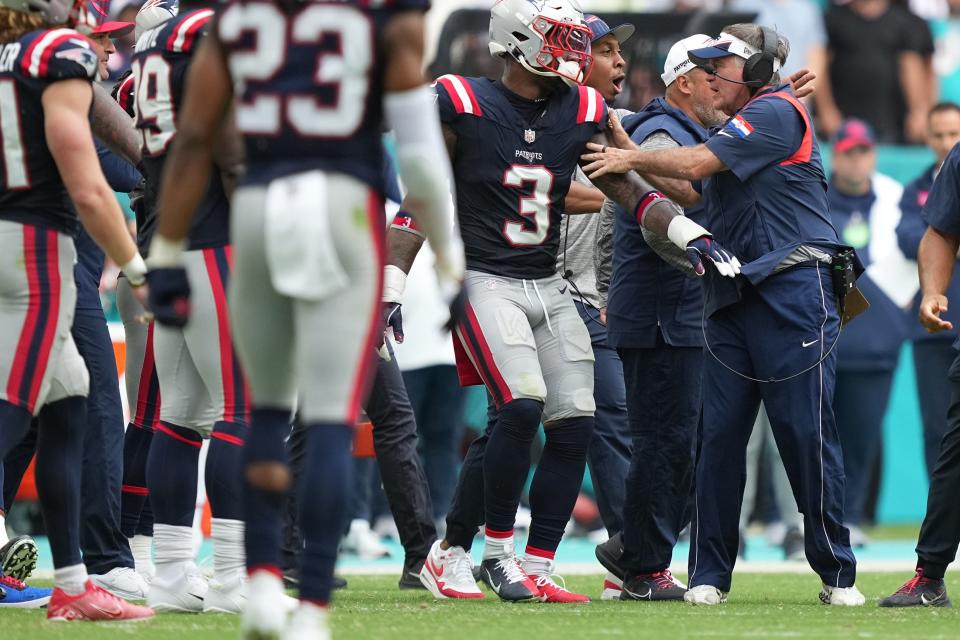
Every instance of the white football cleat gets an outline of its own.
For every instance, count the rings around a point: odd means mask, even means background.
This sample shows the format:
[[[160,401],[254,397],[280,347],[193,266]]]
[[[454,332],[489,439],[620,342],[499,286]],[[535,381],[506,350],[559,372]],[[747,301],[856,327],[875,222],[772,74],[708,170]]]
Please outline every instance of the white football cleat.
[[[204,601],[209,589],[208,582],[200,573],[198,568],[192,563],[186,563],[188,567],[177,577],[171,581],[165,580],[161,572],[156,575],[151,583],[147,596],[147,602],[148,606],[158,612],[200,613],[204,608]]]
[[[355,553],[363,560],[373,560],[391,555],[389,548],[383,544],[379,536],[371,530],[369,523],[363,519],[356,519],[351,521],[349,530],[342,542],[341,549],[345,551],[351,551]]]
[[[437,598],[477,599],[484,598],[484,594],[478,587],[473,574],[471,556],[461,547],[455,546],[443,551],[440,546],[441,541],[437,540],[433,544],[420,572],[420,579],[424,586]]]
[[[134,569],[126,567],[117,567],[104,574],[94,574],[89,576],[90,580],[97,586],[124,600],[133,601],[141,601],[146,599],[150,584],[138,573]]]
[[[860,592],[855,585],[848,588],[832,587],[824,583],[820,592],[819,597],[823,604],[839,606],[863,606],[865,603],[865,596]]]
[[[603,587],[600,598],[602,600],[619,600],[622,592],[622,581],[610,572],[607,572],[603,583]]]
[[[204,600],[203,609],[204,613],[212,612],[234,614],[240,613],[246,604],[247,596],[247,587],[246,580],[238,578],[227,583],[222,583],[215,579],[210,580],[208,590]]]
[[[331,636],[326,608],[307,602],[301,602],[292,615],[286,630],[282,636],[283,640],[330,640]]]
[[[687,590],[684,594],[684,600],[689,603],[696,605],[718,605],[726,601],[726,593],[711,585],[699,585]]]
[[[289,597],[285,594],[282,577],[268,571],[256,571],[247,579],[247,597],[241,620],[241,638],[248,640],[279,640],[286,626],[287,621]]]

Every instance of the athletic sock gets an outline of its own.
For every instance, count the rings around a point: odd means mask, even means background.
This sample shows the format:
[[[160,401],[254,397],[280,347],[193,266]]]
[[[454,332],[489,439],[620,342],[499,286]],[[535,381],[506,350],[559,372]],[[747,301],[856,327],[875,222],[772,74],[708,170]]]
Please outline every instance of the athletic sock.
[[[244,474],[243,483],[243,495],[245,530],[245,551],[248,573],[253,573],[259,569],[267,570],[281,576],[281,536],[283,517],[283,509],[288,491],[273,491],[262,489],[251,484]],[[271,462],[287,464],[287,457],[284,442],[291,429],[291,410],[258,408],[252,411],[246,446],[243,447],[243,462],[245,466],[252,463]]]
[[[135,570],[140,573],[150,575],[155,572],[152,554],[153,537],[138,534],[129,538],[128,541],[132,554],[134,558]]]
[[[594,417],[581,417],[557,421],[545,430],[545,446],[533,478],[529,492],[532,520],[527,543],[528,552],[532,550],[542,556],[554,553],[558,547],[578,497],[585,469],[586,455],[593,429]]]
[[[86,584],[88,580],[88,576],[86,568],[82,562],[76,564],[54,569],[54,580],[55,586],[73,597],[86,591]]]
[[[86,426],[86,399],[82,397],[72,397],[45,405],[39,413],[39,421],[35,475],[43,515],[46,525],[55,568],[67,567],[81,563],[79,527],[80,515],[81,474],[84,434]]]
[[[245,424],[230,422],[216,422],[212,431],[205,468],[205,486],[213,518],[242,521],[243,515],[242,475],[243,457],[243,447],[248,428]]]
[[[521,495],[529,472],[530,462],[530,447],[538,429],[543,407],[542,403],[529,399],[518,399],[501,406],[496,424],[487,443],[483,461],[485,516],[485,525],[493,531],[506,532],[513,529]]]
[[[195,430],[161,422],[151,444],[147,460],[146,475],[151,504],[157,524],[191,528],[193,523],[196,506],[199,456],[202,443],[201,437]],[[159,545],[159,532],[155,531],[155,542]]]
[[[333,574],[339,542],[345,529],[348,517],[348,493],[342,489],[351,485],[352,464],[351,449],[355,431],[351,425],[340,423],[312,423],[307,426],[307,455],[301,481],[298,486],[300,524],[304,542],[301,565],[300,598],[321,605],[328,603],[332,589]]]
[[[211,523],[211,536],[213,544],[213,555],[214,577],[220,584],[227,585],[242,578],[245,565],[244,542],[244,524],[243,520],[212,518]]]
[[[156,523],[153,548],[156,571],[154,581],[165,586],[173,584],[179,581],[194,562],[194,531],[192,526],[179,526]]]
[[[139,426],[131,422],[127,427],[124,438],[123,463],[123,478],[121,494],[121,531],[128,539],[136,534],[139,522],[148,494],[146,479],[146,471],[147,459],[154,432],[152,428]]]
[[[483,560],[496,559],[510,556],[515,554],[514,530],[512,528],[508,531],[495,531],[486,526],[485,531],[485,541],[483,555]]]
[[[528,545],[526,548],[524,558],[522,562],[522,568],[527,575],[534,576],[544,576],[549,577],[553,566],[554,553],[534,548]]]

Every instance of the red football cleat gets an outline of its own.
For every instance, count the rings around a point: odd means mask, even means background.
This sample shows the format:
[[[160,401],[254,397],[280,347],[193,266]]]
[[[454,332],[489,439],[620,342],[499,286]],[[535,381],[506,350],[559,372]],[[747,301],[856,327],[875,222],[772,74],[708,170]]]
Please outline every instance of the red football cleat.
[[[64,621],[137,620],[154,617],[154,611],[150,608],[129,603],[98,587],[88,580],[85,592],[77,595],[70,595],[59,588],[55,588],[48,605],[47,620]]]
[[[572,592],[557,584],[550,576],[542,575],[538,576],[532,575],[531,576],[540,592],[538,599],[542,602],[567,604],[578,603],[586,603],[590,602],[590,598],[584,595]]]

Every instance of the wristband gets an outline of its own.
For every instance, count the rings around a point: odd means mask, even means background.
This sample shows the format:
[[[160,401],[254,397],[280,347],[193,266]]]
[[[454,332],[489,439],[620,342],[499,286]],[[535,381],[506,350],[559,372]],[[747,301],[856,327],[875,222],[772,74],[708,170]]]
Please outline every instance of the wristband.
[[[383,284],[382,301],[390,303],[401,303],[406,281],[407,275],[403,270],[394,265],[385,265],[383,276],[384,280]]]
[[[653,190],[648,192],[642,197],[635,210],[635,217],[638,223],[643,227],[643,219],[648,210],[659,201],[667,198],[664,194],[655,190]]]
[[[679,248],[685,251],[689,243],[701,237],[713,237],[708,231],[692,220],[682,215],[677,215],[670,221],[667,231],[667,237]]]
[[[151,268],[163,268],[180,266],[185,242],[182,240],[175,241],[167,239],[158,233],[154,235],[149,248],[149,255],[148,260]]]
[[[144,260],[141,255],[137,252],[134,257],[121,267],[121,270],[128,280],[131,286],[137,287],[144,284],[147,271],[147,267]]]
[[[395,216],[391,224],[391,228],[396,228],[416,235],[420,237],[424,237],[423,233],[420,229],[412,215],[406,211],[400,210]]]

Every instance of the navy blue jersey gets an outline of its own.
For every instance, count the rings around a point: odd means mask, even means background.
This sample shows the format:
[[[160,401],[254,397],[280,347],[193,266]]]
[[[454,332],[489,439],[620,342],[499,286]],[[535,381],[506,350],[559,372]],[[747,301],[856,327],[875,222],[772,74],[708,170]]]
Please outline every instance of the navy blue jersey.
[[[138,216],[138,245],[142,252],[146,250],[156,226],[156,208],[166,158],[177,129],[177,114],[183,99],[185,82],[190,61],[213,16],[212,9],[202,9],[177,15],[161,25],[142,34],[137,43],[131,67],[134,87],[132,103],[137,127],[141,133],[143,162],[147,174],[144,201]],[[196,212],[188,240],[189,249],[218,247],[229,243],[229,202],[224,192],[219,172],[214,168],[203,199]],[[122,83],[118,96],[121,105],[131,103],[128,82],[126,88]]]
[[[88,82],[95,78],[98,62],[89,42],[84,36],[70,29],[37,30],[27,34],[17,41],[0,45],[0,150],[0,164],[3,170],[0,174],[0,219],[27,224],[42,225],[73,235],[77,227],[77,217],[53,157],[46,143],[44,113],[41,98],[45,89],[53,82],[70,79],[80,79]]]
[[[542,100],[529,100],[513,94],[497,81],[448,75],[439,78],[436,84],[441,121],[457,135],[457,143],[453,163],[460,230],[464,240],[467,268],[512,278],[545,278],[555,273],[564,200],[580,156],[586,143],[606,126],[607,108],[600,93],[589,87],[564,88]]]
[[[235,109],[238,129],[244,134],[248,163],[244,183],[264,184],[280,176],[314,170],[333,171],[350,175],[383,192],[383,176],[381,136],[383,125],[383,69],[387,66],[379,34],[392,17],[405,10],[427,10],[428,0],[315,0],[290,13],[271,0],[232,0],[217,17],[216,32],[237,90]]]

